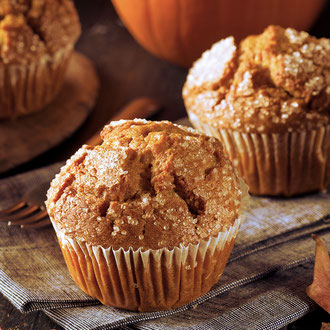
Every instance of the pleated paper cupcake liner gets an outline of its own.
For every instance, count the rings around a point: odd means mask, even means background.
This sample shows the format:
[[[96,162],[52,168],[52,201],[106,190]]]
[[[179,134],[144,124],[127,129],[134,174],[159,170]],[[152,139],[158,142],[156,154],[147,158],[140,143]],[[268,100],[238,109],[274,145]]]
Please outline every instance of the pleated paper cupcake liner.
[[[185,304],[208,292],[213,285],[218,281],[224,269],[234,244],[241,222],[242,217],[239,217],[231,227],[224,231],[219,233],[217,237],[211,237],[207,240],[202,240],[197,244],[182,245],[171,250],[166,248],[142,250],[130,248],[126,251],[122,248],[115,250],[111,247],[106,249],[101,246],[92,246],[84,242],[71,238],[64,234],[54,226],[67,266],[75,282],[83,291],[107,305],[135,311],[151,311],[171,309]]]
[[[0,65],[0,118],[13,118],[38,111],[51,102],[56,96],[62,86],[67,66],[73,50],[73,45],[68,45],[67,47],[60,50],[52,56],[48,54],[44,56],[37,61],[27,64],[18,64]]]
[[[244,133],[237,131],[213,127],[200,121],[198,117],[193,113],[189,111],[189,119],[194,127],[205,134],[213,136],[219,139],[223,144],[224,148],[233,164],[249,186],[251,194],[262,195],[278,195],[289,196],[316,191],[321,191],[326,189],[330,184],[330,126],[324,126],[315,130],[280,133],[258,134],[260,133]]]

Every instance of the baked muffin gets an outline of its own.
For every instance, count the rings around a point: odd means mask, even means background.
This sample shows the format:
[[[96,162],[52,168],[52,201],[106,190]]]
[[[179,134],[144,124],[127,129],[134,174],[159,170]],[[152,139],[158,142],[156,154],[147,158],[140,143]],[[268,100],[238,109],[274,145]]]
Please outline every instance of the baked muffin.
[[[183,305],[206,293],[218,280],[222,273],[233,246],[241,220],[242,189],[236,173],[217,139],[200,134],[193,130],[167,122],[137,120],[113,122],[104,128],[101,134],[104,143],[96,147],[84,146],[70,159],[51,183],[46,204],[70,273],[79,287],[88,294],[100,300],[103,304],[131,310],[148,311],[169,309]]]
[[[281,195],[288,196],[326,189],[330,184],[330,135],[329,131],[330,75],[330,39],[317,39],[304,32],[299,32],[291,28],[285,29],[278,26],[269,26],[261,35],[250,36],[237,45],[232,37],[219,41],[194,64],[189,73],[183,89],[183,97],[190,120],[194,127],[207,134],[215,136],[221,140],[228,155],[250,188],[250,192],[257,195]]]
[[[78,16],[72,0],[56,0],[52,1],[40,0],[2,0],[0,6],[0,118],[11,118],[37,111],[52,101],[61,88],[65,71],[75,43],[79,36],[81,30]]]

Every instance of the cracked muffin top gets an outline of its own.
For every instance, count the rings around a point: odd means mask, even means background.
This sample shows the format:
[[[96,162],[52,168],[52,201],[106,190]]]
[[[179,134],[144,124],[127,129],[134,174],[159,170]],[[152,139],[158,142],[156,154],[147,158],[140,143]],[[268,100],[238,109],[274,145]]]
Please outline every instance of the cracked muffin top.
[[[194,130],[165,121],[155,122],[136,119],[132,121],[121,120],[110,124],[104,128],[101,134],[104,143],[95,147],[85,145],[69,160],[52,182],[47,195],[47,208],[54,225],[68,236],[74,237],[93,245],[100,245],[104,247],[143,249],[173,248],[181,243],[185,245],[214,236],[234,223],[238,216],[241,202],[241,192],[237,175],[217,139],[200,134]]]
[[[183,91],[183,95],[186,107],[192,116],[196,115],[201,121],[218,127],[246,132],[271,133],[302,130],[311,130],[326,125],[329,121],[330,97],[330,39],[318,39],[305,32],[299,32],[290,28],[285,29],[278,26],[269,26],[262,34],[255,36],[249,36],[237,46],[232,36],[213,45],[211,49],[205,52],[199,60],[195,62],[188,75]]]
[[[44,0],[0,0],[0,61],[5,64],[17,63],[24,64],[38,59],[45,54],[53,54],[68,45],[73,45],[79,37],[81,30],[78,16],[72,0],[54,0],[50,1]]]

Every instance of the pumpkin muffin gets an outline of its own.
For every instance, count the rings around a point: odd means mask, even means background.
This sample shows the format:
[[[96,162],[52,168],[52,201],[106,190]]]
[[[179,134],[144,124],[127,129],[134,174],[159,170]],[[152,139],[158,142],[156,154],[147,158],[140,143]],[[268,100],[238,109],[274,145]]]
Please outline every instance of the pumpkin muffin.
[[[61,87],[67,65],[73,50],[74,45],[81,32],[79,20],[76,10],[71,0],[56,0],[52,1],[40,0],[2,0],[0,4],[0,118],[12,118],[40,110],[54,99]]]
[[[51,183],[46,204],[70,273],[79,287],[88,294],[100,300],[103,304],[131,310],[148,311],[169,309],[183,305],[206,293],[218,280],[222,273],[233,246],[241,220],[240,212],[243,198],[247,193],[243,183],[242,188],[235,171],[217,139],[200,134],[193,130],[167,122],[154,122],[141,120],[111,122],[101,133],[103,143],[95,147],[85,145],[70,159]]]
[[[269,26],[261,35],[250,36],[237,45],[232,37],[219,41],[194,64],[189,73],[183,89],[183,97],[191,123],[202,132],[219,138],[233,163],[250,187],[250,192],[257,195],[281,195],[288,196],[326,189],[330,184],[330,139],[329,120],[330,98],[330,39],[317,39],[304,32],[299,32],[290,28],[284,29],[278,26]]]

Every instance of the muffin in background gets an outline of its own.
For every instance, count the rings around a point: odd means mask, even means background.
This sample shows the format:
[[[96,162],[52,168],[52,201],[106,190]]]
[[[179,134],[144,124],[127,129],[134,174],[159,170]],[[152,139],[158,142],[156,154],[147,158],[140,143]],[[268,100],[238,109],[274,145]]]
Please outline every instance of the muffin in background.
[[[77,285],[88,294],[100,300],[103,304],[130,310],[149,311],[171,309],[185,304],[204,294],[217,282],[223,271],[233,246],[242,218],[240,212],[247,194],[244,183],[240,183],[235,171],[217,139],[203,135],[192,129],[166,122],[154,122],[137,119],[133,121],[124,120],[108,124],[101,133],[103,143],[97,147],[84,146],[69,160],[52,182],[47,195],[47,209],[57,235],[68,268]]]
[[[40,110],[54,99],[62,85],[66,68],[76,42],[81,32],[78,15],[72,0],[34,1],[23,0],[19,1],[3,0],[0,5],[0,118],[13,118]]]
[[[189,118],[193,126],[202,132],[219,138],[233,163],[250,188],[252,194],[260,195],[289,196],[327,189],[330,184],[330,131],[329,127],[330,91],[330,39],[318,39],[305,32],[299,32],[290,28],[284,29],[278,26],[269,26],[261,35],[249,36],[237,46],[232,36],[215,44],[196,61],[190,70],[183,89],[183,97]]]

